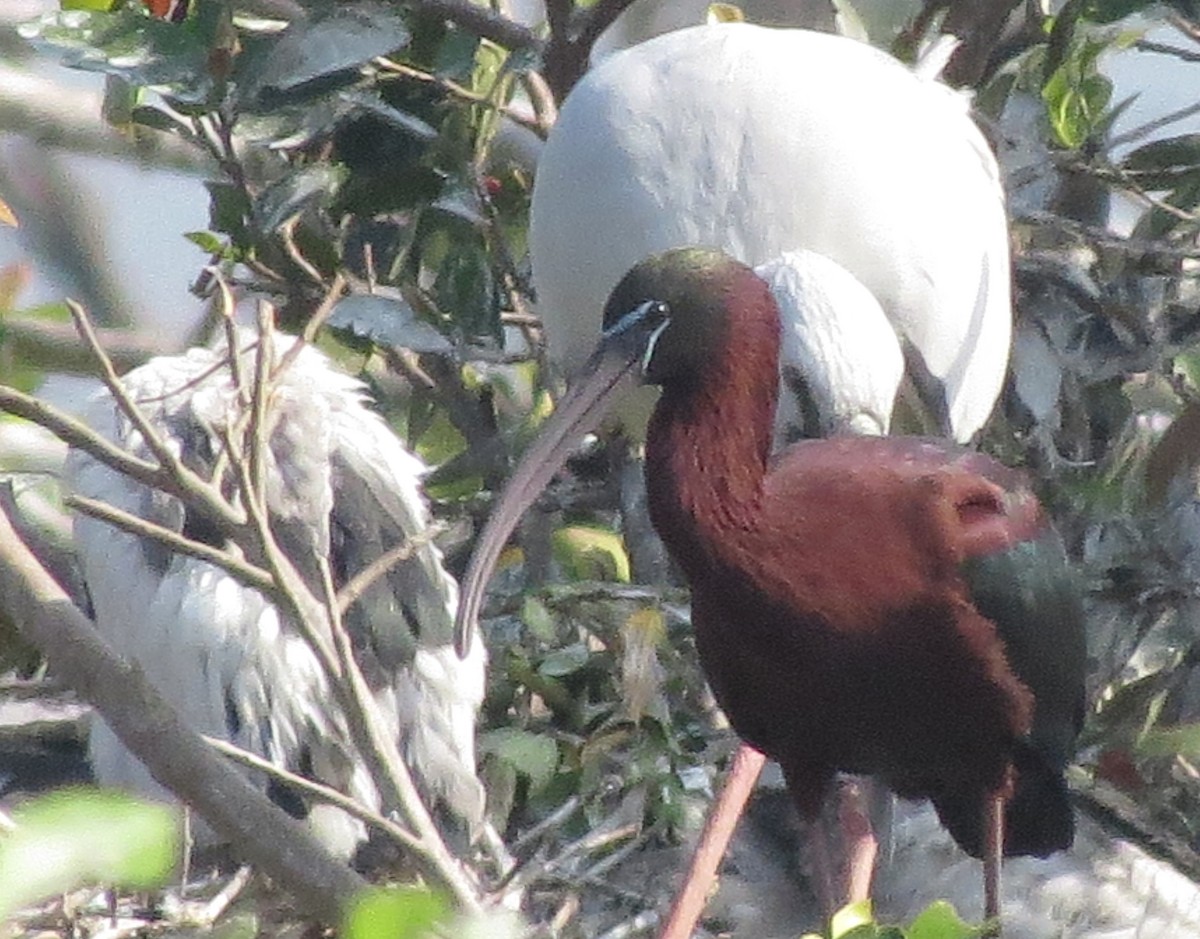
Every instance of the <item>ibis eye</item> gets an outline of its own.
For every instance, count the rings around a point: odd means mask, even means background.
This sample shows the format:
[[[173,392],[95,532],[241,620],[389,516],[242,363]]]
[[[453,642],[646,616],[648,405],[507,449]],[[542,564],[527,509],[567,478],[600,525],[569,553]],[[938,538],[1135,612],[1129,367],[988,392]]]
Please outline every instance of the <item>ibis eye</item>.
[[[651,331],[646,341],[641,367],[643,374],[648,373],[659,339],[671,322],[669,305],[662,301],[652,301],[646,305],[643,316],[645,324]]]

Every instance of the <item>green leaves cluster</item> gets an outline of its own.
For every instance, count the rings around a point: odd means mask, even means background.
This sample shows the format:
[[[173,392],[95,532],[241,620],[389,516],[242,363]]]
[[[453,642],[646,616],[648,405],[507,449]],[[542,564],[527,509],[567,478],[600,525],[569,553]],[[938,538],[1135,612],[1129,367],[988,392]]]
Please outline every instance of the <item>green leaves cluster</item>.
[[[181,855],[181,823],[177,809],[140,801],[119,793],[85,789],[55,791],[31,801],[13,813],[14,829],[0,833],[0,923],[24,906],[82,886],[103,884],[132,889],[149,889],[163,885]]]
[[[338,269],[405,290],[407,308],[452,337],[497,336],[505,283],[513,283],[513,271],[492,257],[518,257],[522,245],[497,251],[497,239],[522,238],[526,181],[508,166],[489,166],[490,147],[518,75],[530,63],[463,30],[380,3],[315,3],[293,22],[241,16],[232,0],[204,0],[179,23],[155,19],[138,3],[86,4],[45,16],[23,28],[23,36],[58,53],[68,65],[110,75],[110,98],[120,86],[127,104],[111,114],[136,129],[176,134],[210,156],[219,174],[210,183],[211,227],[190,237],[215,260],[287,303],[314,305]]]
[[[869,901],[848,905],[833,915],[825,939],[972,939],[988,935],[986,927],[973,926],[963,921],[951,905],[943,900],[935,902],[925,909],[908,926],[884,925],[875,921]],[[802,939],[823,939],[813,933]]]

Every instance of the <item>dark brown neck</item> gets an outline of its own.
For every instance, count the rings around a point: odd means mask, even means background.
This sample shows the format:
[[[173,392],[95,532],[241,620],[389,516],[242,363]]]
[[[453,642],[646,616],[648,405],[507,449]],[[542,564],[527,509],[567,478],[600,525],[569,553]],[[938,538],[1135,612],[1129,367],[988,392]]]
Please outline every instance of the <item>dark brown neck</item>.
[[[715,352],[701,374],[667,384],[647,430],[646,475],[652,523],[690,579],[726,566],[713,549],[732,545],[730,536],[753,525],[760,508],[763,483],[766,474],[778,388],[779,315],[770,301],[739,311],[722,349]]]

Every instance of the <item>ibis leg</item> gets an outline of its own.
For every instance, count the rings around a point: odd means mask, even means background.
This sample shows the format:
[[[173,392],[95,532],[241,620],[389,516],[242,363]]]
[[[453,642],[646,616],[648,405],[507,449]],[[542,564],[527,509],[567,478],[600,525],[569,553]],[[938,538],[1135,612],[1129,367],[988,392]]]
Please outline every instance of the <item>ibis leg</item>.
[[[845,862],[844,901],[849,904],[869,900],[879,844],[871,820],[864,787],[870,782],[846,779],[838,789],[838,825],[845,848]]]
[[[983,815],[984,849],[983,854],[985,907],[984,914],[986,919],[998,922],[1000,914],[1000,881],[1004,842],[1004,810],[1006,799],[1002,794],[989,794],[984,798]]]
[[[720,793],[710,809],[681,891],[675,899],[666,923],[659,935],[659,939],[689,939],[706,904],[720,864],[739,819],[765,763],[765,756],[743,743],[736,752]]]
[[[843,905],[869,899],[878,849],[878,845],[867,804],[865,788],[871,782],[851,777],[843,777],[838,782],[821,813],[810,825],[809,854],[812,865],[812,881],[825,919],[829,920]]]

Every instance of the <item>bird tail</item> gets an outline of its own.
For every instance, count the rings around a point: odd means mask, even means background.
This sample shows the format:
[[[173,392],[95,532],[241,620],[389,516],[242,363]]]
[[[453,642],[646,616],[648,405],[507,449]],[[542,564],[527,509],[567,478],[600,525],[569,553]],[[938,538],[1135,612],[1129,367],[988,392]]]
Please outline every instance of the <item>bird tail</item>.
[[[1044,856],[1069,848],[1074,838],[1074,817],[1065,780],[1061,772],[1048,765],[1042,755],[1027,743],[1020,743],[1014,755],[1016,780],[1014,793],[1006,805],[1004,856]],[[983,796],[977,792],[944,793],[933,799],[939,818],[959,846],[970,855],[979,859],[983,853],[982,808]]]

